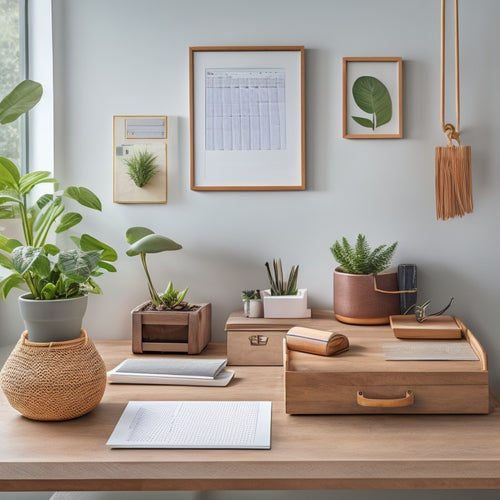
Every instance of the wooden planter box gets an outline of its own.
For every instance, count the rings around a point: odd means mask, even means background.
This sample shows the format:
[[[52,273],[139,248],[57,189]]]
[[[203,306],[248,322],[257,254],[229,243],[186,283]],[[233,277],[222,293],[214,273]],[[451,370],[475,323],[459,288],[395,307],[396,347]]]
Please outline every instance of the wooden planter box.
[[[200,304],[197,309],[190,311],[146,311],[142,310],[147,302],[132,310],[132,349],[134,353],[157,352],[181,352],[191,354],[198,354],[206,347],[211,338],[211,303]]]

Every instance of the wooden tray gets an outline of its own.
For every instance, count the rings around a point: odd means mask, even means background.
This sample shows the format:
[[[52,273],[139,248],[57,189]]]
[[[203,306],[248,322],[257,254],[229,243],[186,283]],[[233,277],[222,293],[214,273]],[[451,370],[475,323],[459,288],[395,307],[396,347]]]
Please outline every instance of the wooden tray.
[[[414,315],[395,315],[390,317],[390,324],[395,336],[402,339],[460,339],[462,336],[462,331],[454,316],[445,315],[427,318],[422,323],[418,323]]]
[[[369,413],[450,414],[489,413],[489,393],[487,359],[484,350],[472,333],[458,320],[464,338],[449,342],[469,342],[478,359],[474,361],[386,361],[382,345],[407,341],[396,338],[389,326],[344,328],[338,323],[334,331],[346,334],[350,343],[350,350],[337,356],[327,357],[289,350],[284,341],[285,411],[290,414],[363,414]]]

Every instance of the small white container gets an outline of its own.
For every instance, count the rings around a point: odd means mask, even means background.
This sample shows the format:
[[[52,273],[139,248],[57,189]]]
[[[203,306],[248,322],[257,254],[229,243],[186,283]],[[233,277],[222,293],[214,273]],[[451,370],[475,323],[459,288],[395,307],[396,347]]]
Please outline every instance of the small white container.
[[[270,289],[260,291],[263,300],[264,312],[264,318],[306,318],[311,317],[311,309],[307,309],[307,289],[299,289],[297,295],[292,295],[272,296]]]

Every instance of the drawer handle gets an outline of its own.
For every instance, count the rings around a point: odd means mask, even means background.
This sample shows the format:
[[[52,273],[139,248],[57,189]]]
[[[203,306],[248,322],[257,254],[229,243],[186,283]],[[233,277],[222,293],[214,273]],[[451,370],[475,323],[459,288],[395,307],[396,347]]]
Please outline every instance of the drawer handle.
[[[267,345],[268,341],[268,337],[267,336],[259,335],[253,335],[249,337],[248,338],[252,346],[263,346]]]
[[[402,398],[389,399],[381,398],[368,398],[364,396],[362,391],[358,391],[357,396],[357,401],[358,405],[368,407],[392,408],[403,407],[411,406],[414,402],[414,394],[412,390],[407,390],[405,396]]]

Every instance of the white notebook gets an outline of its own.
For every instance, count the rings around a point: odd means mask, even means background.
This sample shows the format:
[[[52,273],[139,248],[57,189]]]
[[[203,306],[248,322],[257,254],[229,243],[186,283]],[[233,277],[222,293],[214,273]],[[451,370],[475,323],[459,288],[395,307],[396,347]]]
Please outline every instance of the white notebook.
[[[127,405],[106,444],[113,448],[149,448],[228,449],[269,449],[271,445],[271,401],[130,401]]]
[[[131,358],[124,361],[108,372],[108,382],[113,383],[145,384],[184,385],[215,386],[226,386],[234,375],[234,371],[224,369],[227,363],[227,359],[185,358],[147,358],[141,359]]]

